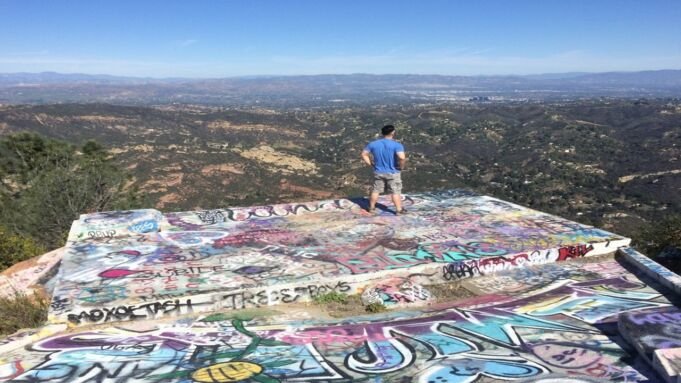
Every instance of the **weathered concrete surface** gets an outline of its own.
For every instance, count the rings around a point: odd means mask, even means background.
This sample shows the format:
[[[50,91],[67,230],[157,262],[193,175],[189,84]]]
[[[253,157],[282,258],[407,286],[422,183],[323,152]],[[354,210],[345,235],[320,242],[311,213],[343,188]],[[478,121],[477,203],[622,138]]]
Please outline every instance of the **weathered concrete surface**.
[[[332,321],[318,319],[266,321],[257,318],[249,319],[230,311],[189,319],[119,323],[115,328],[82,329],[54,335],[35,342],[28,348],[17,348],[0,356],[0,381],[37,382],[295,382],[422,382],[455,383],[480,381],[565,382],[643,381],[654,382],[661,380],[646,363],[636,363],[636,353],[621,348],[623,343],[616,333],[604,333],[602,329],[616,326],[619,314],[658,308],[670,308],[670,302],[654,286],[650,286],[612,259],[584,264],[573,263],[549,264],[501,272],[498,286],[491,282],[498,277],[478,277],[465,283],[487,280],[478,287],[487,293],[472,299],[406,312],[389,312],[378,315]]]
[[[389,278],[367,286],[362,293],[361,300],[364,305],[377,304],[392,308],[412,304],[422,305],[431,301],[432,295],[427,289],[419,284],[412,281],[408,278]]]
[[[618,320],[619,330],[624,339],[634,346],[644,359],[652,365],[665,382],[672,383],[681,382],[680,372],[681,368],[681,309],[677,307],[669,307],[660,309],[648,310],[622,314]],[[664,286],[675,294],[681,297],[681,277],[673,272],[642,254],[631,248],[625,247],[618,250],[625,260],[635,266],[637,270]]]
[[[50,321],[84,324],[147,319],[224,309],[243,309],[308,300],[322,292],[356,293],[372,283],[388,278],[418,276],[414,282],[450,281],[531,264],[541,264],[612,252],[631,241],[627,238],[492,198],[459,191],[406,196],[405,204],[411,213],[399,217],[386,210],[375,216],[367,214],[360,205],[364,201],[347,199],[306,203],[167,214],[162,216],[152,211],[115,212],[83,217],[74,225],[53,296]]]
[[[659,375],[668,383],[681,383],[681,348],[670,348],[668,349],[663,349],[655,350],[654,357],[654,366]]]
[[[91,238],[108,238],[141,234],[155,232],[169,228],[166,220],[162,213],[153,209],[142,209],[138,210],[105,212],[81,215],[80,219],[74,222],[69,233],[68,240],[70,242]]]
[[[397,217],[387,210],[374,217],[362,211],[362,201],[340,200],[262,207],[165,214],[152,210],[84,215],[72,228],[54,290],[50,327],[20,332],[0,342],[0,382],[146,382],[398,382],[441,383],[522,381],[533,382],[674,381],[680,339],[678,296],[674,295],[677,276],[629,248],[619,250],[621,257],[590,257],[613,253],[630,242],[627,238],[484,196],[457,191],[440,194],[411,195],[404,200],[411,214]],[[281,303],[298,303],[327,291],[364,294],[367,301],[378,299],[394,308],[409,301],[409,310],[337,319],[317,316],[313,309],[263,317],[264,312]],[[433,295],[423,284],[455,282],[478,294],[475,298],[435,304]],[[65,331],[65,323],[82,325]]]
[[[619,248],[619,252],[624,255],[625,259],[652,278],[657,280],[666,287],[678,294],[681,294],[681,276],[675,273],[632,248],[628,247]]]
[[[618,328],[621,335],[631,344],[635,347],[638,351],[648,362],[652,364],[654,351],[658,349],[676,348],[681,346],[681,309],[672,306],[653,310],[646,310],[621,314],[618,321]]]
[[[19,293],[31,295],[34,291],[40,294],[45,294],[41,285],[55,270],[64,255],[64,247],[39,256],[19,263],[0,273],[0,297],[10,297]]]

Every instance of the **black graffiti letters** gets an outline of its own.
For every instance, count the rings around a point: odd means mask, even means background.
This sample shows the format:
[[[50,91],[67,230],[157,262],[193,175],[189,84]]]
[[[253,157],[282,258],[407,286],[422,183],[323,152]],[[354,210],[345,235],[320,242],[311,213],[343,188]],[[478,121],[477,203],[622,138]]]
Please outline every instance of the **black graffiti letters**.
[[[192,308],[191,298],[184,301],[177,299],[160,302],[154,302],[137,305],[120,306],[108,308],[94,309],[87,311],[83,311],[79,314],[69,314],[67,318],[70,323],[81,324],[83,321],[95,323],[106,322],[113,320],[123,320],[152,319],[159,315],[187,313],[191,312]]]
[[[222,296],[223,308],[236,309],[255,308],[275,304],[279,302],[286,303],[292,303],[304,298],[314,298],[320,295],[332,292],[347,292],[352,288],[345,282],[338,282],[335,284],[311,285],[289,288],[266,290],[261,290],[254,293],[248,291],[244,291],[228,294]]]
[[[481,272],[476,262],[469,263],[462,261],[456,262],[443,266],[443,275],[444,279],[448,280],[454,280],[463,278],[467,277],[471,277],[476,275],[481,274]]]

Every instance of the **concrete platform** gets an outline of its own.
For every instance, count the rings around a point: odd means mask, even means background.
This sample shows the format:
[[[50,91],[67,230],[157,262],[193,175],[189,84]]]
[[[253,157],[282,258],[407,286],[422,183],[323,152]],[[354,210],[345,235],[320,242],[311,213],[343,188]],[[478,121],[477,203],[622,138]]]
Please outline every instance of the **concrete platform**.
[[[198,312],[252,308],[304,301],[326,292],[358,293],[371,283],[387,278],[410,277],[417,282],[445,282],[535,264],[542,264],[613,252],[631,242],[627,238],[493,198],[460,191],[405,196],[404,203],[410,214],[396,217],[388,208],[373,216],[362,210],[367,201],[346,199],[245,208],[162,214],[152,210],[102,213],[82,216],[73,226],[55,288],[49,322],[79,325],[119,321],[152,319]]]
[[[598,258],[595,262],[565,262],[513,269],[464,281],[486,292],[479,297],[408,311],[398,311],[340,319],[328,319],[311,311],[270,317],[249,312],[226,311],[190,318],[115,323],[111,326],[94,329],[78,328],[33,341],[29,347],[17,347],[0,355],[0,381],[73,383],[100,382],[173,382],[184,383],[207,382],[323,382],[330,383],[363,382],[401,383],[408,382],[439,383],[488,382],[660,382],[662,378],[646,363],[638,360],[637,352],[629,349],[615,330],[619,314],[655,309],[673,310],[665,295],[666,289],[653,280],[650,285],[615,260]]]
[[[52,322],[93,323],[120,320],[154,318],[164,315],[229,308],[238,309],[305,300],[330,290],[352,294],[372,280],[423,273],[430,280],[452,280],[529,264],[546,263],[612,251],[630,242],[626,238],[488,197],[455,191],[439,194],[408,196],[404,202],[411,214],[397,217],[388,210],[372,217],[362,210],[361,200],[337,200],[302,204],[180,213],[161,215],[149,210],[129,212],[102,213],[83,217],[75,224],[55,291],[51,315]]]

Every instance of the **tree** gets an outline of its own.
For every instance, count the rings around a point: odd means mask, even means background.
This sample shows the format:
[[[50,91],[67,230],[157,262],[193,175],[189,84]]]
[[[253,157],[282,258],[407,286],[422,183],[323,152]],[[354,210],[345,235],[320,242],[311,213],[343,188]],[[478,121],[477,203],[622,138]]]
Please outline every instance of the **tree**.
[[[643,249],[654,256],[667,249],[672,248],[681,249],[681,215],[677,215],[668,217],[651,225],[643,234],[641,237],[640,244]]]
[[[0,181],[6,192],[15,192],[25,186],[34,177],[36,173],[52,167],[73,155],[74,148],[67,144],[59,141],[46,139],[39,135],[32,133],[17,133],[6,137],[0,141]]]
[[[49,248],[55,248],[63,245],[72,223],[80,214],[100,211],[131,208],[136,200],[136,193],[125,188],[128,175],[119,168],[109,156],[104,147],[93,141],[89,141],[81,148],[59,141],[48,139],[35,134],[21,133],[6,138],[0,141],[0,178],[2,182],[0,192],[0,224],[12,230],[15,234],[36,239],[41,244]]]

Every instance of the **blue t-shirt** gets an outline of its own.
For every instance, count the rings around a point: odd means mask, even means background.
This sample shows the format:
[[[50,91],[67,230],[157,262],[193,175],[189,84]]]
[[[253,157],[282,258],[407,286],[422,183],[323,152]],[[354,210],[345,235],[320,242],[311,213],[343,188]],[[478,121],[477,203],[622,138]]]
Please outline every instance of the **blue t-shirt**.
[[[372,154],[374,161],[374,171],[377,173],[388,173],[392,174],[400,172],[397,165],[397,152],[405,152],[403,145],[391,139],[384,139],[386,138],[373,141],[366,146],[364,150]]]

